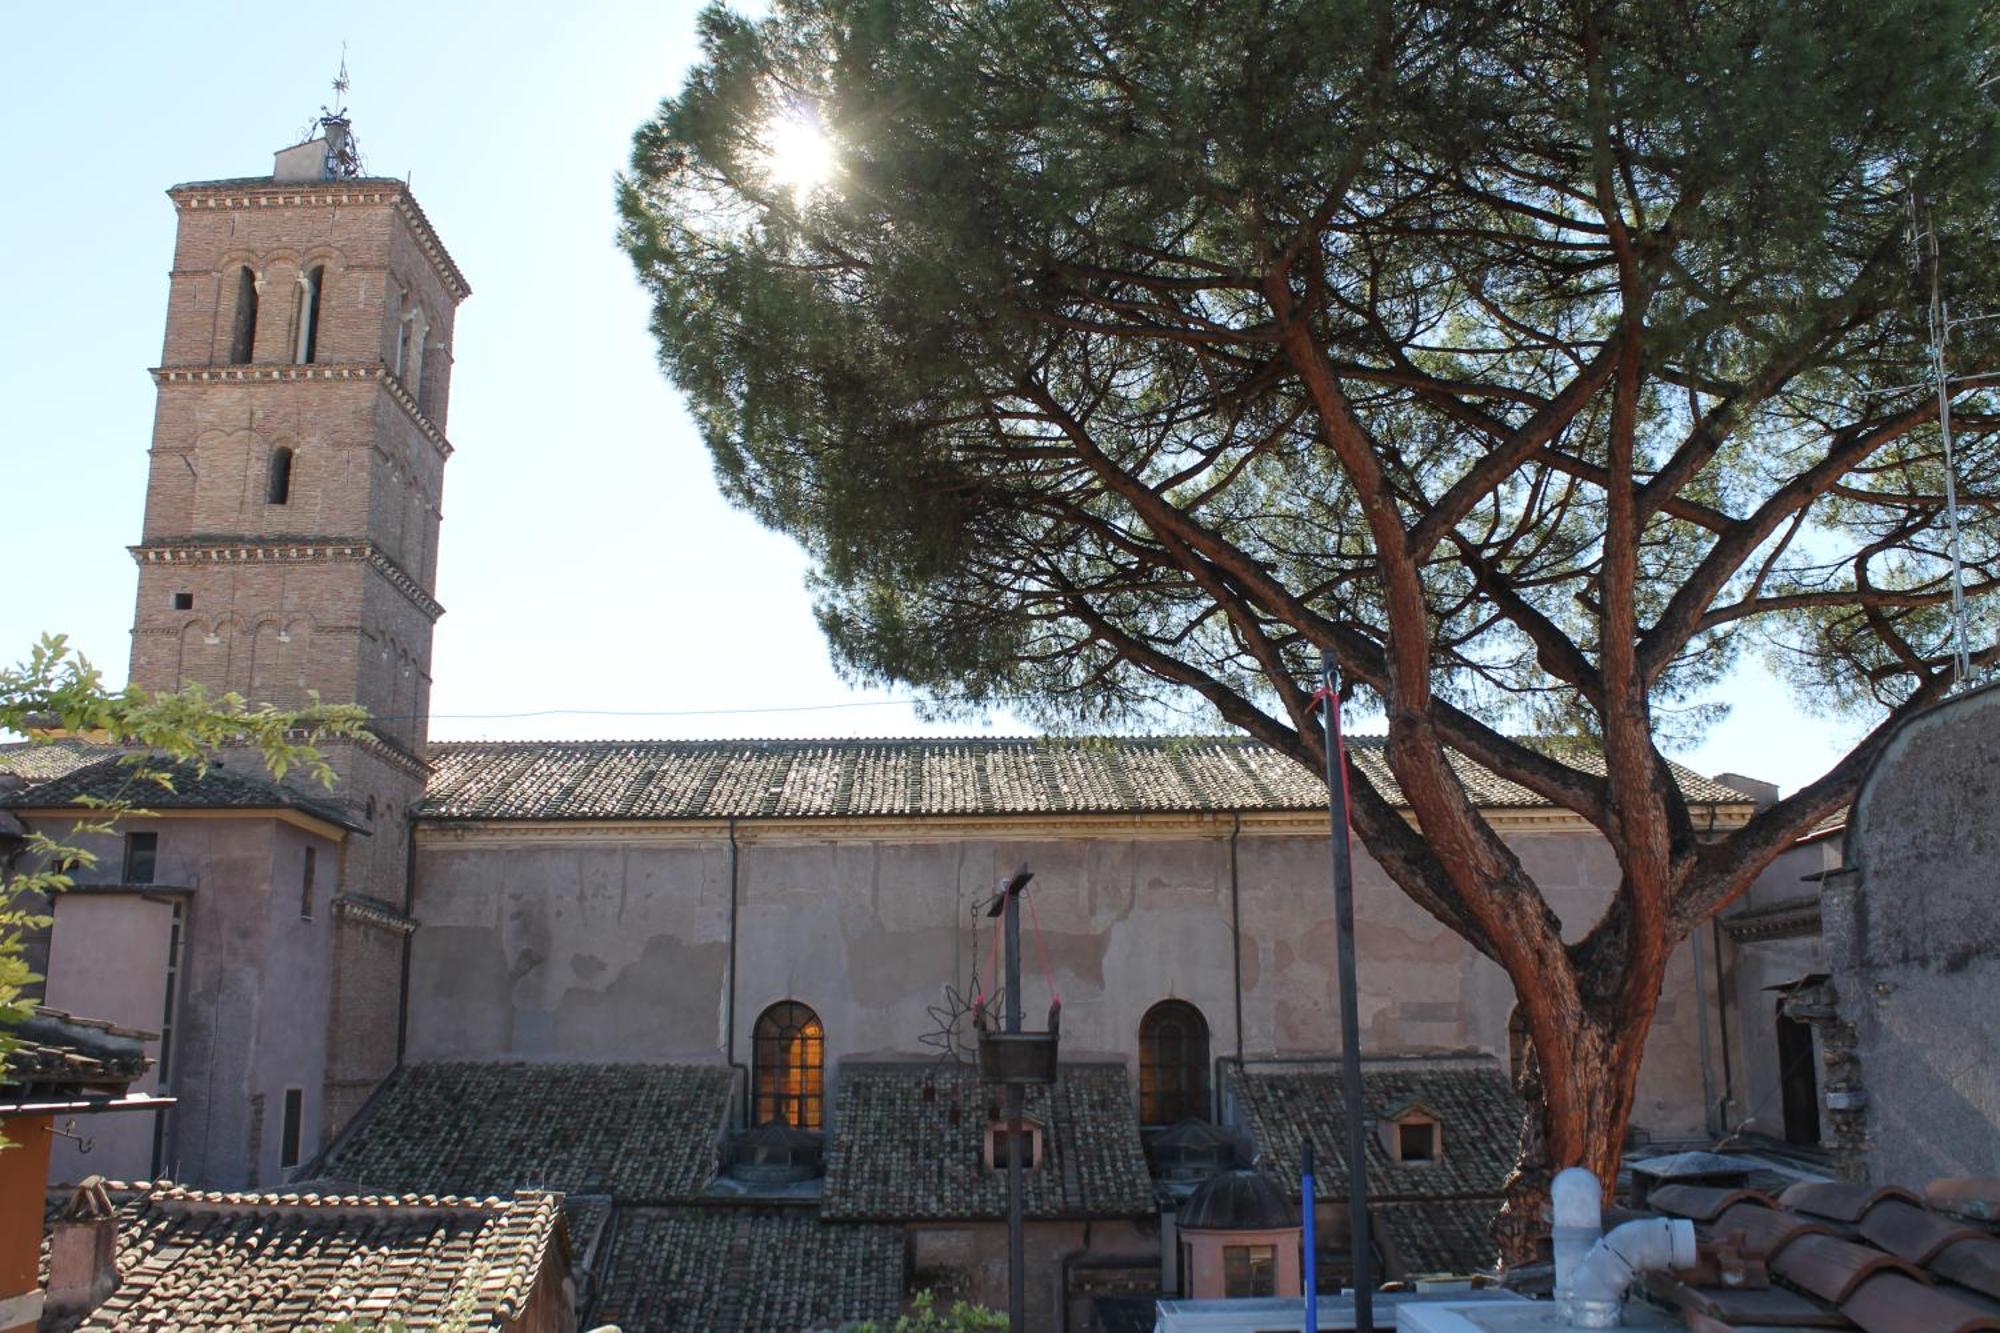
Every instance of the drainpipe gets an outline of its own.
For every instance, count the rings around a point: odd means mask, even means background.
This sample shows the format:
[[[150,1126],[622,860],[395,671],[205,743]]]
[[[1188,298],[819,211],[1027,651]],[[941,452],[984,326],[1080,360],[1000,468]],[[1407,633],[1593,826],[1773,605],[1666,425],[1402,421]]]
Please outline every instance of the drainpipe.
[[[1704,1130],[1711,1139],[1717,1137],[1718,1104],[1714,1094],[1709,1029],[1709,1010],[1704,973],[1701,931],[1697,928],[1689,933],[1693,964],[1699,1062],[1703,1096]]]
[[[731,816],[726,823],[729,852],[729,898],[727,962],[727,988],[725,994],[725,1059],[730,1068],[740,1073],[738,1105],[738,1126],[748,1126],[749,1070],[735,1056],[736,1005],[738,953],[739,882],[740,850],[737,834],[737,817]]]
[[[410,988],[412,971],[412,943],[414,930],[405,930],[401,947],[395,1067],[400,1068],[404,1063],[407,1039]],[[416,854],[415,843],[416,819],[406,805],[404,813],[406,846],[405,873],[402,909],[404,917],[413,919]]]
[[[1735,1105],[1732,1058],[1729,1033],[1728,991],[1724,984],[1723,939],[1719,916],[1711,916],[1709,923],[1716,962],[1716,998],[1717,1022],[1720,1040],[1723,1081],[1723,1095],[1718,1115],[1724,1133],[1730,1132],[1729,1117],[1730,1108]]]
[[[1238,842],[1242,824],[1241,811],[1232,810],[1232,826],[1228,840],[1228,856],[1231,908],[1234,975],[1234,1007],[1235,1057],[1240,1067],[1244,1054],[1244,1023]],[[1220,1121],[1220,1087],[1219,1082],[1216,1089],[1216,1116]]]
[[[1091,1248],[1091,1236],[1092,1224],[1087,1218],[1084,1222],[1083,1238],[1080,1247],[1070,1251],[1061,1257],[1058,1272],[1058,1289],[1054,1296],[1057,1318],[1056,1327],[1059,1333],[1069,1333],[1069,1315],[1068,1298],[1072,1275],[1072,1267],[1075,1262],[1088,1256]]]
[[[1698,1259],[1694,1224],[1686,1219],[1648,1218],[1624,1223],[1608,1233],[1601,1233],[1602,1189],[1595,1175],[1583,1167],[1570,1167],[1558,1173],[1551,1182],[1556,1314],[1558,1322],[1576,1328],[1610,1328],[1622,1326],[1625,1294],[1643,1272],[1693,1268]]]

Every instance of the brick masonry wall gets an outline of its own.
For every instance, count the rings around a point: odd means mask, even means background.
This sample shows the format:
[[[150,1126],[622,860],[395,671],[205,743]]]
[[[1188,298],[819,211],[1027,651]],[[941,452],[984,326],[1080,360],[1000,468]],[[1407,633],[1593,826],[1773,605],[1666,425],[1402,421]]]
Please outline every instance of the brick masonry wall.
[[[408,808],[422,794],[437,560],[455,294],[404,207],[399,182],[361,181],[276,189],[260,181],[174,190],[179,222],[161,366],[199,374],[161,374],[154,425],[132,649],[132,681],[162,691],[191,682],[282,706],[301,706],[311,696],[365,706],[387,746],[342,743],[326,747],[339,784],[315,796],[341,804],[370,831],[345,839],[326,893],[366,897],[399,909],[406,894]],[[325,977],[324,1109],[311,1126],[322,1140],[339,1129],[395,1061],[403,934],[343,913],[331,919],[332,963]],[[255,279],[255,337],[247,371],[230,368],[244,269]],[[286,370],[299,359],[305,273],[321,273],[313,354],[313,369]],[[289,488],[281,504],[268,497],[277,450],[291,450]],[[425,328],[420,349],[404,335]]]

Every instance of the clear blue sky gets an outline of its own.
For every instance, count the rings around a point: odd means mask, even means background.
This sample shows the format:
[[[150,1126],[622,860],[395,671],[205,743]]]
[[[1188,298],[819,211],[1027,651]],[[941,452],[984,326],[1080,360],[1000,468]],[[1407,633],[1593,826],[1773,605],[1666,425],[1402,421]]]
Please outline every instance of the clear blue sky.
[[[448,611],[436,631],[434,738],[581,736],[874,735],[945,731],[840,682],[811,617],[801,552],[722,502],[692,423],[655,366],[645,301],[614,239],[613,183],[633,130],[678,83],[694,52],[692,3],[362,3],[282,9],[250,4],[124,2],[21,10],[0,53],[0,173],[9,203],[0,213],[5,282],[0,308],[1,567],[0,656],[16,660],[40,631],[62,630],[121,682],[128,650],[145,472],[175,219],[164,189],[179,181],[261,174],[319,109],[347,41],[354,125],[371,174],[405,176],[475,291],[459,312],[438,594]],[[1859,731],[1802,717],[1776,682],[1755,668],[1731,683],[1732,719],[1682,759],[1706,771],[1736,770],[1794,787],[1823,771]],[[508,716],[578,708],[627,711],[625,716]],[[708,716],[639,716],[674,709]]]

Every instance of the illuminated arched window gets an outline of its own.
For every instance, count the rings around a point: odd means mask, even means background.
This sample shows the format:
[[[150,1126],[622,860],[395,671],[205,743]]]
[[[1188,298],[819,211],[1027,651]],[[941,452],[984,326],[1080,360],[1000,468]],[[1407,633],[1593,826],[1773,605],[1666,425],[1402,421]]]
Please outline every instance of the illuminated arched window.
[[[1198,1008],[1182,1000],[1164,1000],[1149,1009],[1142,1020],[1140,1031],[1140,1070],[1141,1124],[1170,1125],[1191,1117],[1207,1116],[1208,1027]]]
[[[823,1028],[817,1015],[806,1005],[788,1001],[773,1005],[760,1016],[754,1030],[753,1077],[753,1120],[757,1125],[782,1121],[800,1129],[820,1130],[823,1122]]]

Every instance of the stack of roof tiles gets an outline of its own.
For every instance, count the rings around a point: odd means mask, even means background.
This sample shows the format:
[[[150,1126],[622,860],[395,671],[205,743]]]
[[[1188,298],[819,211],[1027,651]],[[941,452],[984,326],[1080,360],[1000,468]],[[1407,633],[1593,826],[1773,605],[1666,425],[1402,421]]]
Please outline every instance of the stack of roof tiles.
[[[973,1068],[934,1063],[850,1064],[842,1065],[837,1135],[828,1161],[823,1207],[828,1218],[896,1220],[999,1219],[1006,1215],[1005,1173],[983,1169],[983,1138],[1001,1094],[980,1082]],[[1123,1064],[1063,1064],[1057,1084],[1028,1088],[1024,1113],[1046,1127],[1045,1157],[1024,1180],[1024,1213],[1030,1219],[1142,1216],[1154,1211],[1153,1189],[1137,1126],[1129,1080]]]
[[[1402,1106],[1417,1103],[1440,1119],[1440,1150],[1435,1160],[1408,1164],[1392,1159],[1379,1138],[1370,1136],[1366,1147],[1370,1216],[1379,1222],[1383,1240],[1397,1249],[1409,1271],[1465,1273],[1493,1266],[1498,1252],[1487,1231],[1502,1202],[1502,1191],[1517,1154],[1525,1111],[1497,1062],[1486,1056],[1374,1057],[1363,1062],[1364,1095],[1371,1116],[1379,1120]],[[1338,1195],[1347,1189],[1346,1143],[1341,1076],[1337,1062],[1246,1069],[1232,1084],[1243,1126],[1253,1140],[1260,1162],[1298,1193],[1302,1144],[1311,1141],[1317,1158],[1316,1186],[1325,1195]]]
[[[1107,813],[1323,810],[1326,790],[1318,775],[1266,745],[1234,736],[865,740],[478,742],[433,745],[429,756],[436,769],[419,814],[430,820],[635,820]],[[1546,807],[1547,800],[1456,755],[1453,766],[1475,802],[1489,808]],[[1351,755],[1388,799],[1403,803],[1378,737],[1350,738]],[[1682,790],[1693,803],[1745,804],[1747,795],[1677,766]],[[1585,771],[1603,772],[1602,757],[1565,750],[1564,759]]]
[[[83,1018],[45,1006],[36,1006],[28,1018],[11,1028],[12,1047],[5,1054],[4,1075],[0,1075],[0,1100],[14,1102],[40,1097],[117,1096],[151,1066],[143,1044],[158,1035],[122,1027],[100,1020]]]
[[[2000,1204],[2000,1181],[1946,1181],[1931,1186],[1928,1201],[1903,1188],[1824,1183],[1796,1183],[1776,1199],[1757,1191],[1677,1185],[1657,1187],[1646,1197],[1649,1208],[1693,1220],[1702,1239],[1732,1246],[1767,1269],[1768,1286],[1740,1277],[1700,1285],[1658,1274],[1647,1282],[1651,1296],[1679,1308],[1697,1333],[1782,1327],[1860,1328],[1871,1333],[1965,1333],[2000,1329],[2000,1240],[1990,1228]]]
[[[428,1327],[454,1317],[464,1329],[503,1329],[524,1311],[546,1264],[560,1273],[567,1263],[557,1198],[546,1193],[518,1193],[509,1198],[246,1194],[193,1191],[163,1183],[107,1185],[115,1206],[119,1286],[107,1300],[82,1318],[49,1327],[95,1330],[149,1330],[220,1327],[289,1327],[354,1319],[375,1326]]]

